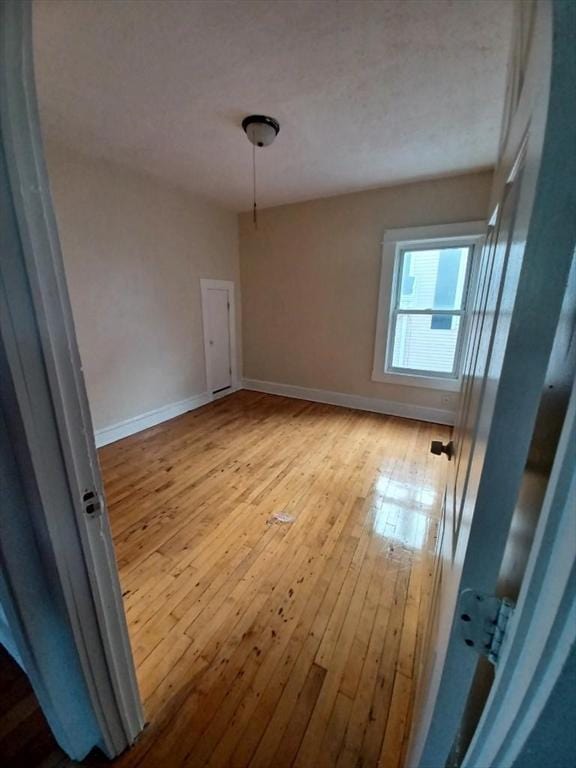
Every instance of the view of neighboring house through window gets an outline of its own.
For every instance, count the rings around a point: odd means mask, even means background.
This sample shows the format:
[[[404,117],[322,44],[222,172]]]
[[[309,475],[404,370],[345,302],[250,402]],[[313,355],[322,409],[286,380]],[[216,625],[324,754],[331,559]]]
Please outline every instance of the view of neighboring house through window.
[[[391,372],[402,372],[453,378],[458,376],[460,337],[463,330],[472,247],[468,245],[446,247],[431,247],[399,249],[396,257],[395,292],[392,303],[391,321],[387,361],[387,370]]]

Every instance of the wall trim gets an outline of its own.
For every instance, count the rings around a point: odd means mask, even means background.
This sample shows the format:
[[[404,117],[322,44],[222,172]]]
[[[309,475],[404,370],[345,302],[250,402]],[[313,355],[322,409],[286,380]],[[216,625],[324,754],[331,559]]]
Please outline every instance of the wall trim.
[[[232,386],[229,391],[214,396],[207,392],[201,393],[177,402],[168,404],[159,408],[95,431],[96,448],[99,448],[164,422],[242,389],[254,391],[343,407],[452,426],[456,415],[450,410],[414,405],[370,397],[336,392],[252,379],[243,379],[241,386]]]
[[[183,400],[165,405],[153,410],[95,431],[96,448],[99,448],[154,426],[212,402],[213,398],[210,393],[205,392],[190,397]]]
[[[336,392],[252,379],[243,379],[242,385],[244,389],[298,399],[384,414],[452,426],[456,416],[453,411],[391,401],[377,398]]]

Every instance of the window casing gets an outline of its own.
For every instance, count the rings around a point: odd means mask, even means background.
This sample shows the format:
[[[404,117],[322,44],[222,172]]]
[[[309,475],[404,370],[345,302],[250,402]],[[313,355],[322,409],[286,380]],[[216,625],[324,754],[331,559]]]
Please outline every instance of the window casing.
[[[478,252],[483,239],[484,221],[461,224],[388,231],[384,237],[373,375],[373,380],[456,391],[460,388],[461,362]]]

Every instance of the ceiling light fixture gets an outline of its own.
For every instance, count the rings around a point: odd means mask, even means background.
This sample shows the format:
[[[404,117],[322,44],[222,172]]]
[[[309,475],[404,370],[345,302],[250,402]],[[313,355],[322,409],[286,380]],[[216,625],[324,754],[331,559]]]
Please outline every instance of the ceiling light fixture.
[[[255,155],[256,147],[263,148],[272,144],[279,132],[280,128],[278,121],[268,116],[262,115],[249,115],[242,122],[242,127],[253,147],[253,220],[255,228],[257,228],[256,178],[256,162]]]

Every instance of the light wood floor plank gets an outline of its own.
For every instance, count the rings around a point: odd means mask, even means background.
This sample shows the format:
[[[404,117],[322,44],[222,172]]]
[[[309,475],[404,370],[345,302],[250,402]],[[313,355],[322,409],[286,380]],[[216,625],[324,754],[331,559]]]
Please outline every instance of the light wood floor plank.
[[[122,768],[209,766],[213,768],[352,767],[401,766],[406,748],[418,669],[418,657],[430,596],[429,577],[434,551],[445,463],[429,454],[430,439],[448,439],[449,428],[249,392],[241,392],[100,450],[100,457],[138,677],[149,725],[136,745],[116,762]],[[269,522],[278,511],[294,516],[290,525]]]

